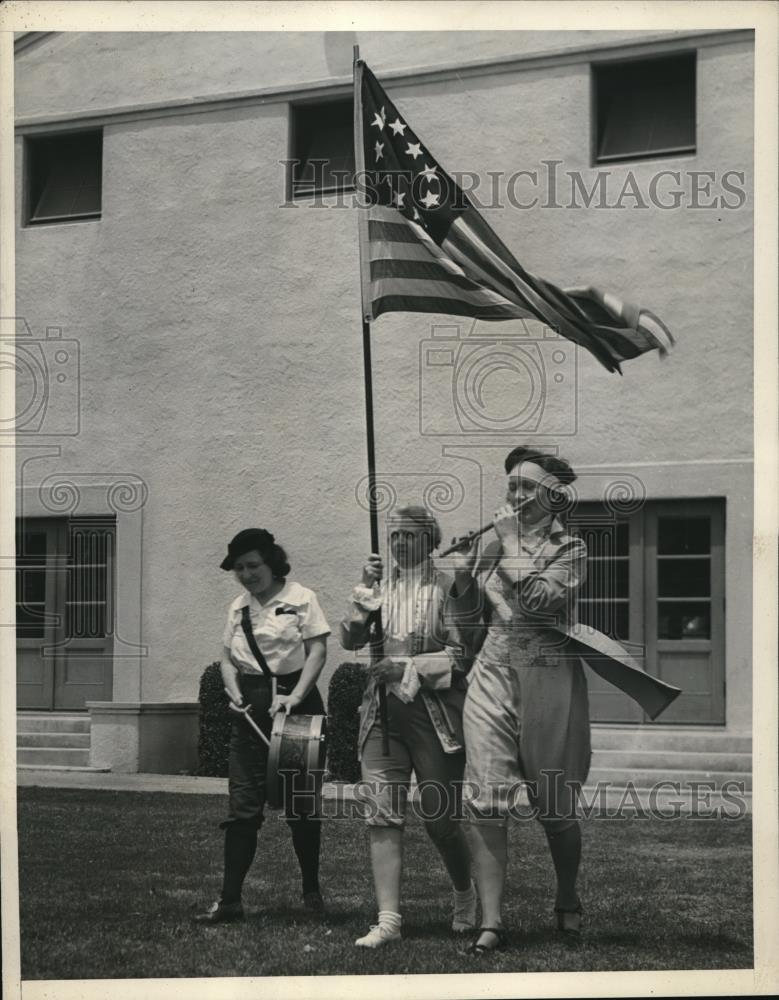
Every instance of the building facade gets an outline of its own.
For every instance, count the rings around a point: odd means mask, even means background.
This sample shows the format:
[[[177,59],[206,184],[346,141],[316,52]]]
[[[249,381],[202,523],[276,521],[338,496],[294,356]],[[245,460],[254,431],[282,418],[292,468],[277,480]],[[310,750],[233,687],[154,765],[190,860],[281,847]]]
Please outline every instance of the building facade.
[[[383,515],[398,502],[424,500],[438,512],[446,539],[486,521],[503,497],[502,458],[517,443],[536,444],[565,456],[580,473],[569,519],[588,541],[591,559],[580,616],[630,644],[649,670],[684,690],[657,722],[590,674],[592,717],[616,747],[659,729],[671,740],[745,738],[751,733],[753,37],[751,32],[563,32],[26,34],[17,39],[17,317],[5,320],[4,340],[16,334],[18,497],[18,708],[23,711],[91,714],[93,764],[121,770],[177,770],[193,762],[199,675],[219,654],[223,619],[237,584],[218,568],[230,536],[245,526],[266,526],[289,551],[293,578],[316,590],[334,628],[369,549],[357,222],[351,186],[351,63],[354,43],[403,114],[527,269],[564,287],[599,284],[655,311],[674,333],[678,346],[668,359],[649,354],[626,364],[621,378],[538,324],[482,323],[418,314],[384,315],[372,328],[377,457]],[[331,637],[324,683],[346,655]]]

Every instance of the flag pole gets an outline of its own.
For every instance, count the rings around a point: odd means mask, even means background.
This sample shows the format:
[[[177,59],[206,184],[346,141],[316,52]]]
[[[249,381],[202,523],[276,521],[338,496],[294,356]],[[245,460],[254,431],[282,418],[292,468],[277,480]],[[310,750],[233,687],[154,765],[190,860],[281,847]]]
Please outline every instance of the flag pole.
[[[358,216],[362,306],[362,334],[364,373],[368,472],[368,489],[371,547],[372,552],[379,554],[378,500],[376,489],[375,439],[370,329],[370,315],[365,298],[365,289],[369,275],[366,270],[369,265],[365,257],[366,241],[364,210],[358,206]],[[361,76],[358,65],[359,59],[359,46],[355,45],[353,50],[354,113],[355,165],[357,176],[362,178],[364,174],[364,156],[362,131]],[[379,714],[383,756],[389,756],[389,729],[386,684],[382,682],[378,684]],[[374,612],[373,639],[371,646],[371,662],[375,663],[382,659],[384,640],[381,607]]]

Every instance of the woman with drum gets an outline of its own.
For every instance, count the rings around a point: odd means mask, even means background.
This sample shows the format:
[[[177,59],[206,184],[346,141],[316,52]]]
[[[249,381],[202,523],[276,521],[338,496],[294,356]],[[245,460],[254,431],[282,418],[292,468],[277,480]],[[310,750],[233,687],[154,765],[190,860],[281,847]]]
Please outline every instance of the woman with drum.
[[[272,718],[278,712],[318,715],[325,710],[316,683],[326,659],[326,639],[330,630],[313,591],[287,579],[290,569],[284,549],[275,543],[273,535],[263,529],[245,529],[231,540],[221,569],[233,572],[246,591],[231,604],[223,637],[222,678],[234,712],[229,753],[229,815],[220,825],[225,830],[223,886],[219,898],[208,911],[195,916],[198,923],[213,924],[243,919],[242,886],[254,857],[266,799],[266,775]],[[302,877],[303,902],[307,910],[320,914],[324,908],[319,882],[320,826],[318,786],[312,789],[300,774],[286,786],[285,811]],[[264,739],[253,728],[258,725]]]
[[[573,619],[576,595],[585,580],[587,552],[584,542],[568,534],[561,520],[553,512],[562,487],[575,481],[576,475],[565,460],[520,446],[506,456],[507,502],[495,515],[494,528],[499,540],[488,545],[479,560],[475,580],[483,595],[487,633],[471,673],[463,717],[466,752],[465,782],[474,795],[465,803],[469,839],[482,911],[482,928],[469,951],[477,956],[507,946],[502,917],[502,901],[507,864],[507,819],[512,807],[509,794],[526,782],[530,801],[544,828],[557,877],[555,912],[557,928],[572,940],[580,935],[581,907],[576,888],[581,849],[580,827],[576,815],[576,785],[586,778],[591,760],[587,685],[578,655],[565,655],[565,636],[559,630]]]

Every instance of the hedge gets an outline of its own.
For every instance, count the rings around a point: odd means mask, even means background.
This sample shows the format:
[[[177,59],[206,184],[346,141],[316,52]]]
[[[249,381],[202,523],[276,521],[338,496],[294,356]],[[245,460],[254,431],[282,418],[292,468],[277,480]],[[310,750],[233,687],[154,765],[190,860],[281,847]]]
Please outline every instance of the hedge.
[[[199,764],[197,774],[203,776],[227,777],[228,771],[228,755],[231,724],[231,716],[228,699],[225,693],[219,662],[214,662],[205,669],[200,679],[199,694],[200,711],[198,749]]]
[[[336,669],[331,678],[328,690],[328,767],[331,780],[350,782],[358,781],[360,777],[360,767],[357,757],[357,741],[359,725],[358,712],[366,682],[365,666],[351,662],[344,662]]]

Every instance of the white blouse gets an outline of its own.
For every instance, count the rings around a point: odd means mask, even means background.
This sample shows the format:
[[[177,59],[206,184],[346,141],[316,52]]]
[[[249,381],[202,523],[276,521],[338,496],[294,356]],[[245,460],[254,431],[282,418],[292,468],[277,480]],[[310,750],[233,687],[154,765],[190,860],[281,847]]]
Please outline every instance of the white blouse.
[[[329,635],[330,629],[314,592],[294,582],[287,582],[279,593],[264,605],[248,592],[235,599],[230,606],[222,644],[229,650],[231,662],[244,674],[263,674],[262,669],[250,649],[242,627],[242,609],[248,604],[254,636],[271,672],[276,675],[284,675],[301,670],[305,662],[304,640]]]

